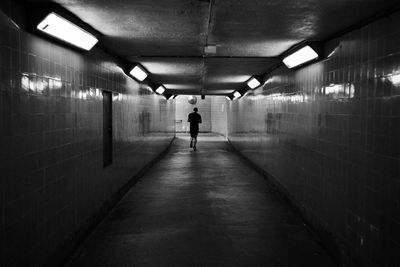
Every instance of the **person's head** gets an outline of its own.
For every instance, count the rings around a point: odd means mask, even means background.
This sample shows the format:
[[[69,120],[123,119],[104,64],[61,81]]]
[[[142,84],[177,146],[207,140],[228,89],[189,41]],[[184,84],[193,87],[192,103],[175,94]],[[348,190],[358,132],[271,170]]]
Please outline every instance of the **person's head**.
[[[196,107],[192,110],[197,113],[198,112],[198,108]]]

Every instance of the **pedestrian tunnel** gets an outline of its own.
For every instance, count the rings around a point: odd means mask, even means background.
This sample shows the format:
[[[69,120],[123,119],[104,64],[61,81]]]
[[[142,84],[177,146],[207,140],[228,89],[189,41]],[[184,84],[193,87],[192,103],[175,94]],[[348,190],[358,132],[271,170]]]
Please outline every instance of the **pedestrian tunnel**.
[[[0,0],[0,266],[349,266],[400,266],[400,8],[398,0],[297,1],[163,0],[68,1]],[[202,118],[195,150],[190,145],[190,124],[187,117],[195,107]]]

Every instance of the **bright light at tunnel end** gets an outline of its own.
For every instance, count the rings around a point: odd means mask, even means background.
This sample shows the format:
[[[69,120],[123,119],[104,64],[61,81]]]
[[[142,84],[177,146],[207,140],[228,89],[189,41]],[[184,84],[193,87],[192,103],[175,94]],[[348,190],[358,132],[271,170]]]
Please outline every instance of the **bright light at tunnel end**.
[[[319,57],[318,53],[309,46],[307,45],[289,55],[283,59],[283,63],[289,68],[293,68],[298,66],[316,59]]]
[[[76,25],[53,12],[48,15],[37,25],[37,29],[49,35],[73,45],[87,51],[91,50],[98,41],[96,37]]]

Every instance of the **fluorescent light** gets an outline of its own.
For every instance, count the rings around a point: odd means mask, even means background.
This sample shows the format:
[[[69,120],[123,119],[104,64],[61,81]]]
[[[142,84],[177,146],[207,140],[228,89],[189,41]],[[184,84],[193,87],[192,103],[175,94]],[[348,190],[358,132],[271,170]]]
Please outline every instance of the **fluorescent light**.
[[[260,81],[257,79],[253,77],[247,82],[248,87],[251,87],[249,88],[254,89],[261,85]]]
[[[159,94],[163,94],[165,91],[165,89],[162,85],[160,86],[156,89],[156,93]]]
[[[226,99],[230,101],[231,101],[231,98],[227,96],[226,95]]]
[[[167,100],[170,100],[174,98],[174,95],[169,95],[171,96],[167,97]]]
[[[139,81],[143,81],[148,75],[139,65],[136,65],[130,72],[130,73],[133,77]]]
[[[318,58],[319,57],[317,53],[309,46],[307,45],[293,53],[283,59],[283,63],[289,68],[292,68],[298,66],[302,64]]]
[[[98,41],[96,37],[69,21],[58,15],[52,12],[42,21],[37,25],[37,29],[45,33],[78,47],[83,49],[87,51],[91,50]]]
[[[238,98],[242,95],[237,91],[235,91],[234,94],[235,98]]]

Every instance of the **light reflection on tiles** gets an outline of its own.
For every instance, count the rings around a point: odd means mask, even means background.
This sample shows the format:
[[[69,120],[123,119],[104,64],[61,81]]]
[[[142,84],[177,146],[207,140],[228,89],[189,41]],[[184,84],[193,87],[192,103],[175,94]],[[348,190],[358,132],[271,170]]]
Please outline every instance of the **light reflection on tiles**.
[[[361,255],[372,266],[399,266],[400,235],[392,235],[400,230],[400,180],[400,46],[394,40],[400,39],[400,13],[391,16],[331,42],[341,44],[329,59],[294,71],[289,71],[283,68],[278,69],[266,77],[262,87],[235,101],[229,102],[229,138],[234,146],[283,185],[311,217],[315,216],[319,221],[345,247],[351,247],[353,255]],[[361,55],[360,50],[369,52]]]
[[[172,101],[167,102],[162,96],[155,95],[151,90],[139,88],[138,84],[127,77],[119,67],[114,64],[112,58],[95,49],[89,53],[81,54],[31,35],[15,27],[4,14],[0,11],[0,33],[13,33],[19,38],[0,38],[0,169],[1,209],[5,208],[6,218],[0,220],[0,231],[6,235],[0,238],[0,253],[5,252],[7,257],[0,256],[0,266],[23,266],[40,265],[40,261],[50,256],[59,245],[97,210],[108,197],[115,192],[146,164],[168,145],[174,135],[174,120],[175,108]],[[113,164],[105,169],[102,165],[103,149],[102,145],[103,129],[103,90],[115,93],[115,100],[112,104],[113,130]],[[20,58],[19,62],[13,62],[14,58]],[[25,257],[20,257],[23,250]]]

